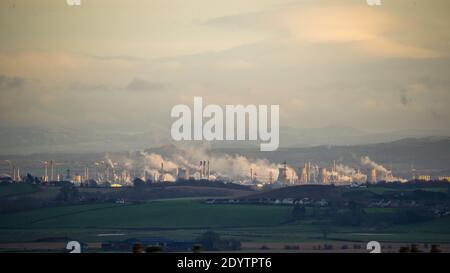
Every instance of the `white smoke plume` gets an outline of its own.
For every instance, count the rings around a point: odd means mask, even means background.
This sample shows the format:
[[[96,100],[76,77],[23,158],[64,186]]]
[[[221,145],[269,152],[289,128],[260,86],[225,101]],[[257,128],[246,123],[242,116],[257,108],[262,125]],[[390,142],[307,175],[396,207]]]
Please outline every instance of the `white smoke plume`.
[[[115,167],[114,164],[111,159],[107,154],[105,157],[105,161],[108,166],[112,169],[116,168]]]
[[[270,162],[265,159],[250,159],[244,156],[236,154],[235,155],[225,154],[211,154],[208,145],[195,145],[189,146],[183,145],[167,146],[161,153],[140,151],[132,154],[127,160],[133,162],[131,165],[133,170],[144,171],[153,176],[163,177],[164,181],[174,181],[178,168],[184,168],[189,170],[191,176],[197,179],[201,178],[201,170],[200,161],[209,161],[210,171],[210,175],[209,180],[220,179],[232,181],[248,181],[250,178],[250,169],[252,169],[253,177],[262,182],[269,182],[270,178],[275,181],[278,175],[278,165]],[[287,166],[288,179],[298,179],[293,168]],[[163,162],[164,170],[160,169]],[[122,157],[119,161],[125,161]]]
[[[393,176],[392,171],[377,163],[373,161],[367,156],[362,156],[364,157],[361,157],[360,161],[363,166],[369,167],[374,169],[379,173],[381,174],[381,179],[387,182],[393,182],[398,181],[403,182],[407,182],[407,180],[405,179]]]
[[[389,172],[385,167],[373,161],[367,156],[362,156],[360,160],[362,165],[368,167],[376,169],[379,172],[384,174]]]
[[[353,168],[350,167],[345,165],[339,164],[337,165],[336,166],[336,170],[338,174],[339,178],[340,181],[351,182],[365,182],[367,179],[367,175],[364,174],[359,172]]]

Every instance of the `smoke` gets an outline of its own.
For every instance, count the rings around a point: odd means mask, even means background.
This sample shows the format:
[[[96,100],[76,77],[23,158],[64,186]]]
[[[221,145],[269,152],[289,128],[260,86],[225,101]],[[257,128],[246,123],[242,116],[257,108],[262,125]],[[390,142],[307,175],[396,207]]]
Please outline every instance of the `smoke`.
[[[387,182],[393,182],[398,181],[403,182],[407,182],[407,180],[405,179],[393,176],[392,171],[377,163],[373,161],[367,156],[362,156],[364,157],[361,157],[360,161],[363,166],[369,167],[376,170],[377,172],[381,174],[381,179]]]
[[[176,181],[179,169],[186,169],[191,177],[195,179],[205,178],[205,175],[209,175],[208,180],[220,180],[234,182],[249,182],[252,178],[263,183],[277,180],[280,166],[265,159],[254,159],[238,154],[212,153],[209,144],[185,145],[178,144],[167,146],[149,151],[138,151],[126,154],[115,154],[112,159],[107,155],[101,165],[112,170],[112,175],[121,175],[119,170],[125,171],[125,176],[129,182],[134,177],[145,177],[165,181]],[[354,168],[338,163],[328,175],[329,181],[350,182],[364,183],[369,176]],[[399,181],[404,182],[408,180],[392,176],[392,171],[373,161],[367,156],[362,156],[359,163],[366,168],[376,169],[378,179],[390,182]],[[308,168],[308,174],[313,182],[320,177],[318,164],[311,164]],[[293,167],[287,166],[287,179],[291,181],[298,181],[297,175]],[[204,166],[200,162],[209,162],[209,168]],[[105,174],[106,180],[111,174]]]
[[[373,161],[367,156],[364,156],[363,158],[362,156],[360,160],[362,165],[368,167],[375,169],[379,172],[383,173],[387,173],[389,172],[384,166],[380,165]]]
[[[164,147],[160,152],[141,151],[131,154],[128,158],[116,159],[123,164],[128,161],[128,166],[134,170],[157,176],[165,181],[174,181],[178,168],[183,168],[189,170],[190,175],[197,179],[201,178],[202,168],[200,164],[201,161],[209,161],[210,174],[209,179],[213,180],[220,179],[227,181],[249,181],[252,172],[253,177],[262,182],[267,182],[276,180],[278,175],[278,165],[270,162],[266,159],[251,159],[238,154],[212,154],[208,145],[203,144],[199,145],[173,145]],[[287,166],[288,179],[296,179],[297,177],[293,168]],[[161,164],[163,164],[163,170],[161,170]]]
[[[105,163],[112,169],[114,169],[114,164],[108,155],[106,155],[105,158]]]
[[[166,173],[162,175],[162,179],[160,180],[167,182],[175,182],[176,180],[176,179],[173,175],[169,173]]]
[[[175,171],[177,168],[177,164],[173,162],[170,160],[165,160],[161,155],[153,153],[147,154],[145,152],[144,157],[145,170],[150,170],[162,168],[167,171]]]
[[[208,146],[204,145],[200,145],[199,147],[187,146],[178,146],[173,156],[175,162],[187,168],[197,170],[198,174],[200,171],[200,161],[205,160],[210,162],[210,171],[215,177],[227,180],[237,180],[241,181],[250,179],[250,169],[251,169],[254,177],[261,181],[268,182],[271,175],[275,180],[278,173],[278,166],[265,159],[258,159],[252,160],[244,156],[236,154],[235,155],[225,154],[212,155]]]
[[[337,171],[339,178],[337,179],[341,181],[354,182],[365,182],[367,179],[367,175],[364,174],[348,166],[340,164],[336,165],[336,173]]]

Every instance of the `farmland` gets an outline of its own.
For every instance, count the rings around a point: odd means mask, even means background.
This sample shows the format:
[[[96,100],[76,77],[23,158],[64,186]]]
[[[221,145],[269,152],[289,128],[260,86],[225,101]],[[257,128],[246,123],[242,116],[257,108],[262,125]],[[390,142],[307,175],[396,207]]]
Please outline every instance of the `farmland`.
[[[12,185],[4,184],[0,185],[0,198],[6,197],[13,196],[28,194],[35,193],[39,191],[39,187],[35,185],[21,183],[19,184],[10,184]]]
[[[55,229],[62,228],[73,228],[77,229],[90,228],[107,228],[162,229],[195,228],[232,227],[245,226],[270,226],[282,223],[289,213],[289,207],[263,206],[252,205],[246,206],[216,205],[206,205],[199,201],[191,200],[168,200],[126,205],[110,204],[70,206],[52,208],[48,208],[5,215],[0,218],[0,228],[36,228],[40,229],[47,228]]]
[[[177,240],[192,240],[202,232],[211,229],[227,237],[250,243],[293,243],[342,241],[359,242],[375,239],[381,241],[398,242],[427,242],[450,243],[450,217],[419,224],[393,226],[383,229],[376,230],[369,228],[347,227],[333,226],[329,227],[327,238],[323,237],[322,225],[313,221],[300,221],[292,223],[284,223],[292,208],[288,206],[253,205],[209,205],[197,200],[174,200],[154,201],[140,204],[108,204],[82,205],[40,209],[4,215],[0,216],[1,242],[25,242],[40,240],[51,237],[71,238],[91,242],[97,242],[118,239],[117,237],[99,236],[99,234],[121,234],[120,239],[134,237],[161,236]]]
[[[172,189],[143,189],[139,199],[150,197],[148,200],[119,203],[113,201],[72,204],[57,203],[0,214],[0,251],[10,251],[13,246],[23,250],[39,248],[47,242],[49,246],[60,245],[72,239],[89,243],[92,247],[91,251],[100,251],[99,247],[102,242],[119,241],[130,238],[160,237],[180,241],[192,241],[207,230],[213,230],[225,238],[232,238],[242,242],[242,250],[257,250],[262,247],[283,247],[287,244],[309,244],[314,247],[318,244],[363,244],[368,241],[375,240],[392,244],[419,243],[437,243],[443,245],[450,244],[450,216],[436,217],[413,223],[397,223],[390,221],[405,209],[400,207],[363,207],[366,221],[359,225],[346,225],[337,223],[333,219],[335,213],[346,213],[347,207],[338,208],[330,217],[330,207],[307,207],[304,216],[293,220],[293,206],[288,204],[283,205],[259,204],[209,204],[205,202],[208,195],[218,194],[221,199],[224,189],[218,188],[213,190],[202,187],[173,186]],[[322,191],[320,187],[300,187],[288,192],[284,189],[257,193],[248,196],[274,196],[299,198],[305,196],[330,197],[338,201],[367,196],[388,197],[395,193],[415,193],[410,189],[380,188],[355,189],[333,188]],[[18,202],[25,196],[49,200],[53,200],[59,191],[57,187],[20,187],[9,191],[5,198],[12,198]],[[116,196],[127,196],[133,194],[133,189],[93,189],[79,189],[92,194],[101,194]],[[169,194],[166,199],[154,199],[154,190],[159,192],[164,190],[175,193],[172,199]],[[423,188],[426,192],[444,194],[449,191],[445,188]],[[241,196],[244,192],[230,189],[227,198]],[[193,197],[188,197],[191,192],[195,193]],[[199,195],[196,189],[205,193]],[[322,196],[323,192],[331,193]],[[180,199],[180,192],[184,193]]]

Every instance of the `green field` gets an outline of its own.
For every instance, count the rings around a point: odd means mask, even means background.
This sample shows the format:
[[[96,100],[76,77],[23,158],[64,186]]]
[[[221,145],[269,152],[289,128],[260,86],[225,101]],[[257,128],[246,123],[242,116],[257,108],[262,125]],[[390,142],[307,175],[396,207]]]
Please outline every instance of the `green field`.
[[[209,205],[193,200],[172,200],[168,201],[157,201],[140,204],[121,205],[117,204],[84,205],[47,208],[5,215],[0,216],[0,228],[19,228],[36,229],[49,228],[53,229],[64,228],[126,228],[130,229],[149,228],[167,229],[176,228],[203,228],[226,227],[259,226],[272,226],[282,223],[290,213],[290,207],[249,205],[244,206],[232,205]]]
[[[446,243],[450,242],[450,217],[438,219],[418,224],[392,226],[381,229],[333,226],[327,226],[327,237],[325,238],[322,231],[323,227],[319,223],[312,221],[286,222],[291,212],[291,206],[251,205],[207,205],[200,200],[178,199],[153,201],[139,204],[102,204],[67,206],[51,208],[45,208],[22,212],[0,215],[0,242],[23,242],[52,237],[68,237],[80,240],[94,242],[113,240],[121,240],[131,237],[162,236],[176,240],[192,240],[207,229],[212,229],[226,237],[235,238],[243,242],[280,242],[291,243],[298,242],[357,241],[362,242],[372,240],[395,242],[433,242]],[[118,237],[98,236],[103,233],[124,233]],[[375,213],[380,213],[380,209],[373,209]],[[391,209],[385,212],[390,213]]]
[[[108,241],[118,241],[135,237],[139,238],[156,236],[181,241],[191,241],[207,230],[212,230],[227,238],[234,238],[246,244],[290,244],[301,243],[310,244],[367,242],[371,240],[398,243],[433,243],[446,244],[450,243],[450,220],[449,216],[415,224],[401,225],[388,225],[376,222],[370,226],[339,226],[330,223],[325,224],[320,215],[326,209],[308,207],[306,211],[307,215],[319,214],[299,221],[292,221],[292,206],[234,204],[212,205],[204,203],[204,197],[195,197],[162,199],[122,204],[108,203],[96,203],[80,205],[63,205],[25,210],[0,214],[0,244],[10,243],[51,242],[55,240],[65,241],[69,238],[80,241],[97,243]],[[42,187],[25,184],[1,185],[0,198],[11,199],[21,202],[22,197],[31,197],[45,201],[53,201],[61,189],[57,187]],[[345,189],[343,194],[347,196],[357,195],[358,198],[399,190],[386,187],[371,187],[358,189]],[[365,208],[365,212],[372,215],[383,215],[397,213],[400,208]],[[109,194],[119,192],[114,189],[79,189],[83,192]],[[443,192],[447,191],[448,187],[423,188],[428,191]],[[186,189],[180,186],[179,191]],[[400,189],[406,191],[416,189]],[[150,192],[154,189],[146,189]],[[109,234],[121,234],[115,236]]]
[[[358,192],[370,192],[378,194],[382,194],[388,192],[396,192],[401,191],[406,192],[411,191],[422,190],[420,191],[440,192],[445,192],[449,191],[449,187],[427,187],[407,188],[397,188],[381,187],[375,186],[377,187],[359,188],[352,189],[349,191]]]
[[[0,198],[14,196],[28,194],[34,193],[39,191],[39,187],[35,185],[24,183],[18,183],[16,184],[6,184],[0,185]]]

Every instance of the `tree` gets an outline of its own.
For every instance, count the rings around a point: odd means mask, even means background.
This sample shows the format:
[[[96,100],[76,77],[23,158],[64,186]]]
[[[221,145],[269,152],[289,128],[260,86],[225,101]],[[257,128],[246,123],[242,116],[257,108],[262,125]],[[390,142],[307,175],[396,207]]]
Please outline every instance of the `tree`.
[[[395,218],[394,216],[393,222],[397,224],[408,224],[427,221],[432,219],[432,213],[425,209],[415,208],[417,209],[403,209],[396,213],[395,214]]]
[[[155,246],[150,246],[146,248],[146,253],[155,253],[162,252],[162,250],[163,250],[161,246],[157,245],[153,245]]]
[[[79,192],[77,188],[72,185],[64,185],[60,190],[57,196],[57,200],[66,201],[75,201],[79,199]]]
[[[240,250],[241,248],[241,242],[233,238],[229,240],[229,244],[230,250]]]
[[[411,253],[418,253],[422,252],[419,247],[420,246],[416,244],[412,244],[410,249]]]
[[[143,180],[139,178],[135,178],[133,181],[134,188],[135,187],[144,187],[145,185],[145,181],[143,181]]]
[[[25,183],[33,184],[35,180],[35,178],[29,173],[28,172],[24,180]]]
[[[399,249],[399,253],[410,253],[410,249],[409,246],[401,246]]]
[[[439,245],[433,244],[431,247],[431,248],[430,252],[433,253],[438,253],[442,252]]]
[[[359,226],[363,224],[364,220],[366,220],[366,214],[364,210],[361,205],[355,202],[350,202],[347,209],[345,211],[337,213],[334,218],[337,224],[344,225]]]
[[[193,245],[192,249],[193,253],[200,253],[201,251],[201,245],[197,244]]]
[[[207,231],[198,237],[196,241],[197,242],[200,244],[201,244],[202,248],[206,250],[216,250],[219,248],[221,240],[220,241],[220,236],[218,233],[211,231]]]
[[[240,250],[241,248],[241,242],[233,238],[231,239],[221,239],[219,234],[215,232],[211,231],[207,231],[199,236],[196,240],[196,243],[201,246],[200,247],[201,249],[208,250]]]
[[[133,244],[133,248],[132,249],[133,253],[143,253],[144,249],[141,243],[139,242],[135,242],[137,243]]]
[[[90,179],[87,181],[88,187],[98,187],[98,186],[97,182],[93,179]]]
[[[42,184],[42,180],[38,177],[32,176],[32,175],[28,173],[25,178],[24,181],[25,183],[34,184]]]

